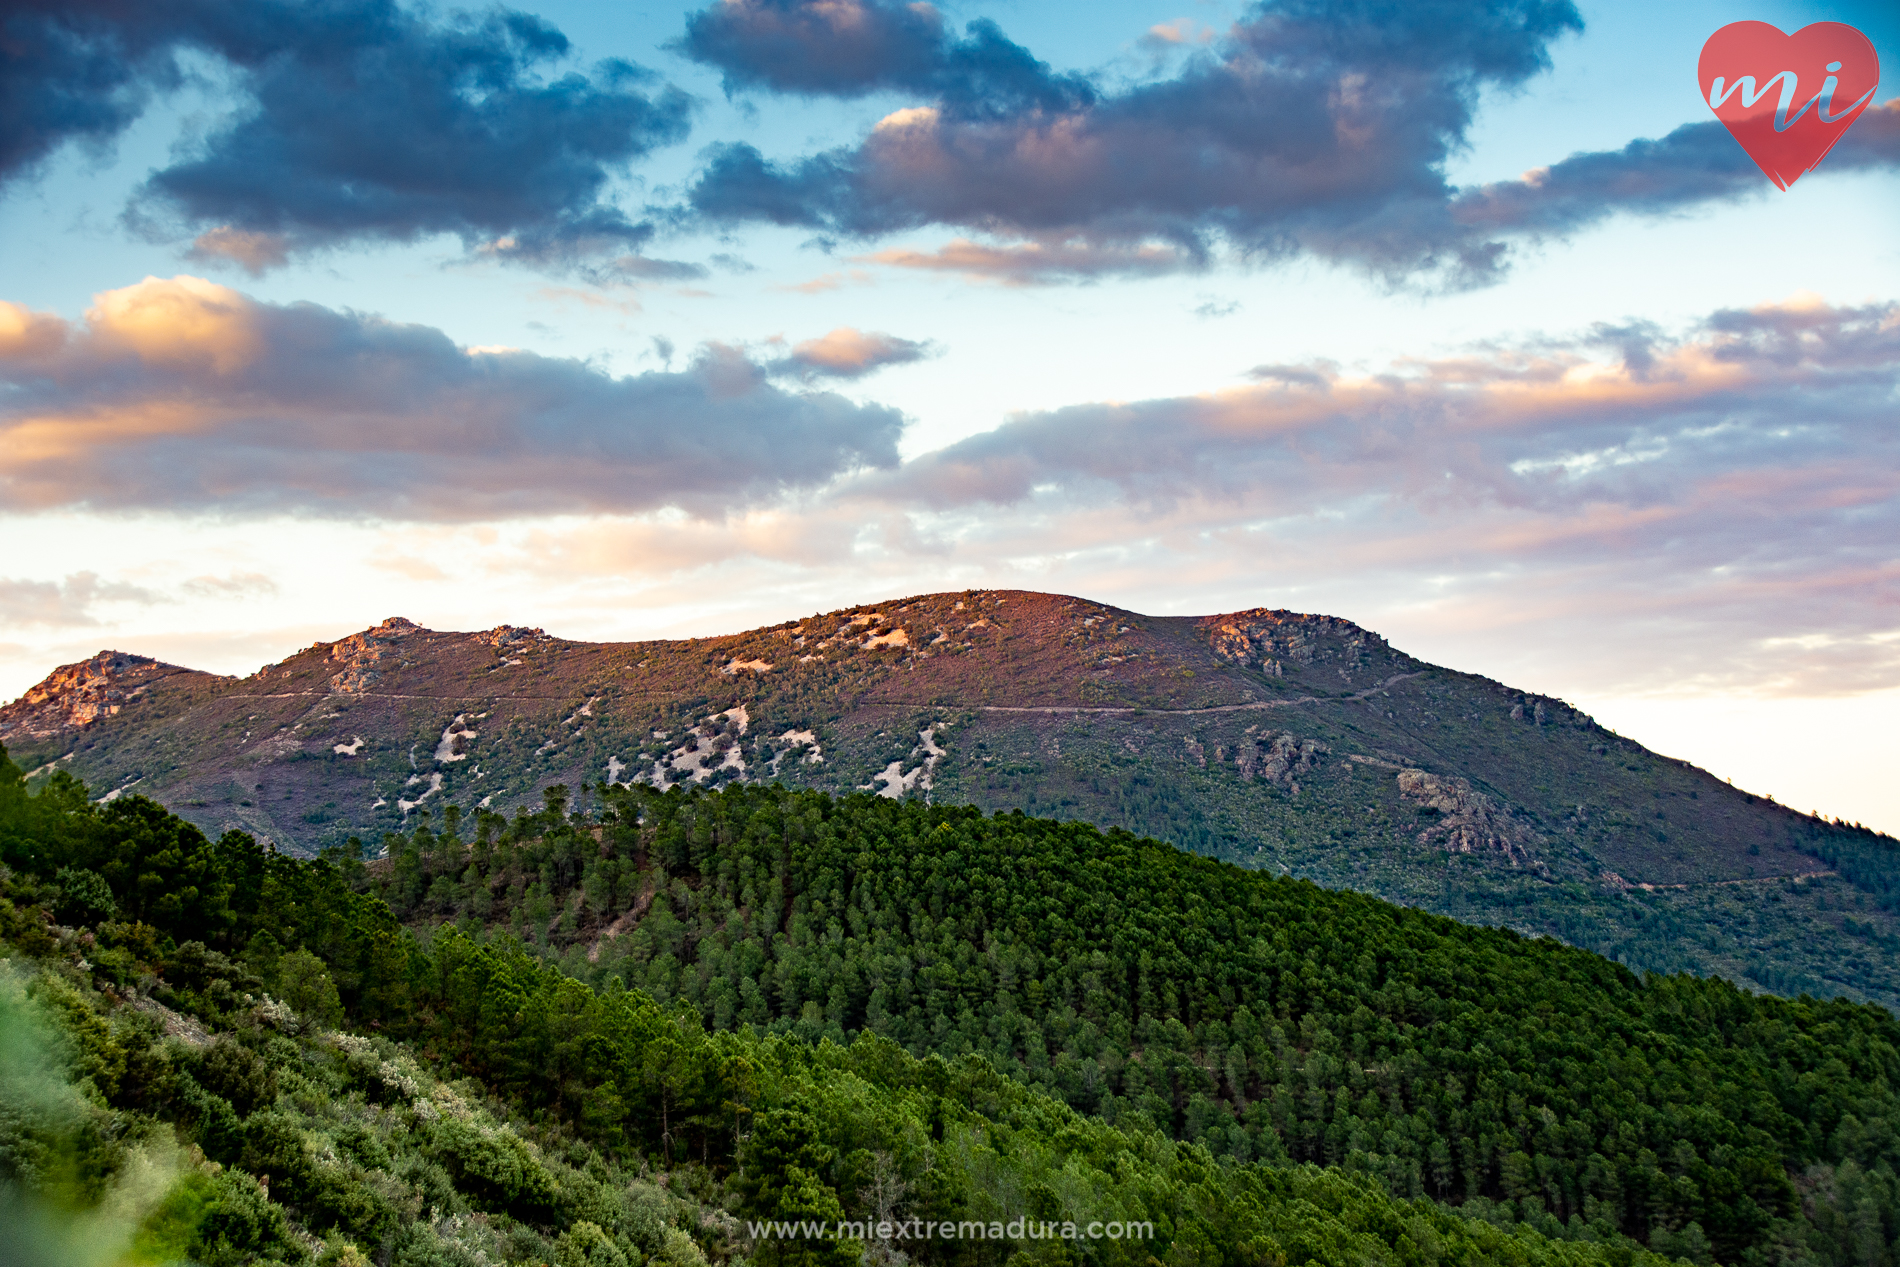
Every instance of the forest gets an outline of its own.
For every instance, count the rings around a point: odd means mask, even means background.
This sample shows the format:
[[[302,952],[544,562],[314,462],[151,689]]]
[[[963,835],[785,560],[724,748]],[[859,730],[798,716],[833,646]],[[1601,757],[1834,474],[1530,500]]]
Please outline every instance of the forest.
[[[1589,953],[1204,860],[1124,833],[962,809],[742,785],[715,791],[593,789],[582,807],[553,792],[541,813],[418,822],[367,862],[354,846],[305,863],[232,832],[216,841],[136,795],[96,804],[69,778],[28,795],[13,765],[0,760],[0,935],[9,944],[3,993],[9,1040],[0,1166],[9,1204],[57,1230],[52,1211],[126,1210],[138,1174],[175,1175],[127,1227],[128,1262],[394,1262],[893,1261],[891,1245],[756,1240],[746,1220],[877,1216],[1152,1219],[1160,1242],[907,1243],[915,1261],[1083,1260],[1185,1263],[1635,1262],[1893,1264],[1900,1023],[1874,1006],[1751,996],[1723,982],[1635,974]]]

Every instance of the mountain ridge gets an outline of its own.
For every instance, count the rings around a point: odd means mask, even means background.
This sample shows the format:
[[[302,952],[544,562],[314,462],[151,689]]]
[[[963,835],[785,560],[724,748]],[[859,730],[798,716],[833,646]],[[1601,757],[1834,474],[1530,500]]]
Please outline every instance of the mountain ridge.
[[[1421,661],[1346,618],[1258,608],[1206,617],[1154,617],[1072,596],[974,589],[867,604],[714,638],[578,643],[520,625],[475,632],[430,631],[402,617],[294,653],[246,678],[225,678],[127,657],[71,678],[111,707],[59,728],[51,687],[0,709],[0,738],[39,779],[65,768],[107,797],[135,787],[212,832],[246,829],[298,854],[399,829],[418,813],[536,808],[547,789],[621,783],[713,785],[767,779],[825,790],[954,801],[1128,828],[1204,854],[1583,945],[1644,968],[1714,972],[1772,992],[1840,993],[1900,1006],[1894,841],[1779,807],[1613,733],[1564,701]]]

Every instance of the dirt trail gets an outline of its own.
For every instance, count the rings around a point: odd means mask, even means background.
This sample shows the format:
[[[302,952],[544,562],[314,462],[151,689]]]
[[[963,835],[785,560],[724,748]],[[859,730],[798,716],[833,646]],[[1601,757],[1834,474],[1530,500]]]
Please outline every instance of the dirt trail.
[[[1391,676],[1378,685],[1346,696],[1330,697],[1306,696],[1289,699],[1262,701],[1189,709],[1174,709],[1134,706],[1018,706],[973,705],[965,706],[973,711],[1011,713],[1070,714],[1122,714],[1201,715],[1245,711],[1265,710],[1316,703],[1355,702],[1379,694],[1398,682],[1423,675],[1425,670]],[[885,706],[925,708],[952,706],[895,700],[869,699],[865,703]]]
[[[1703,888],[1753,884],[1776,883],[1787,880],[1800,881],[1817,878],[1835,877],[1838,873],[1833,870],[1818,871],[1761,877],[1749,877],[1725,880],[1674,884],[1630,883],[1629,887],[1650,891],[1697,889]]]

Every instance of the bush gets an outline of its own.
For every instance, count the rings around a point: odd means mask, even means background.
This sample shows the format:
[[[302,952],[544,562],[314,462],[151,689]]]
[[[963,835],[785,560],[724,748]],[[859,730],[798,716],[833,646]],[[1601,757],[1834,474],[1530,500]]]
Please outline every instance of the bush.
[[[343,1009],[338,991],[323,961],[309,951],[301,949],[284,955],[278,960],[275,975],[276,997],[306,1020],[332,1029],[343,1021]]]
[[[281,1211],[271,1203],[252,1177],[228,1169],[212,1176],[195,1176],[187,1181],[204,1199],[192,1256],[209,1267],[223,1267],[253,1261],[252,1255],[266,1256],[290,1262],[304,1261],[306,1254],[289,1230]]]
[[[632,1267],[626,1254],[607,1235],[599,1225],[591,1222],[582,1221],[575,1224],[560,1236],[555,1245],[555,1267]]]
[[[532,1222],[547,1222],[554,1213],[559,1196],[553,1178],[525,1142],[507,1132],[487,1131],[463,1122],[445,1119],[434,1126],[433,1135],[440,1161],[456,1179],[457,1186],[481,1208]]]
[[[111,920],[117,914],[117,906],[108,882],[96,872],[84,868],[63,867],[56,874],[59,895],[55,907],[55,915],[62,923],[77,926],[90,926]]]
[[[276,1098],[276,1081],[274,1072],[245,1046],[229,1038],[221,1038],[206,1049],[197,1059],[194,1074],[206,1089],[224,1098],[240,1116],[247,1116]]]

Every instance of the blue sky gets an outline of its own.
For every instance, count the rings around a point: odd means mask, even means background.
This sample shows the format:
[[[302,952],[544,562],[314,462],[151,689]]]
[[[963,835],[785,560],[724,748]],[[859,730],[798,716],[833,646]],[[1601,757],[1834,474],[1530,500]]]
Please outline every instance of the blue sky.
[[[1279,3],[907,5],[854,0],[431,9],[374,1],[16,5],[10,34],[42,53],[0,70],[0,516],[15,547],[0,574],[0,696],[106,645],[233,673],[398,613],[441,629],[528,622],[576,639],[710,633],[913,592],[984,585],[1060,590],[1163,614],[1277,605],[1355,618],[1419,655],[1573,700],[1624,732],[1800,807],[1900,830],[1892,714],[1899,697],[1900,112],[1891,87],[1900,23],[1887,6]],[[1890,61],[1889,83],[1824,164],[1785,194],[1762,178],[1700,102],[1694,63],[1707,34],[1735,19],[1856,24]]]

